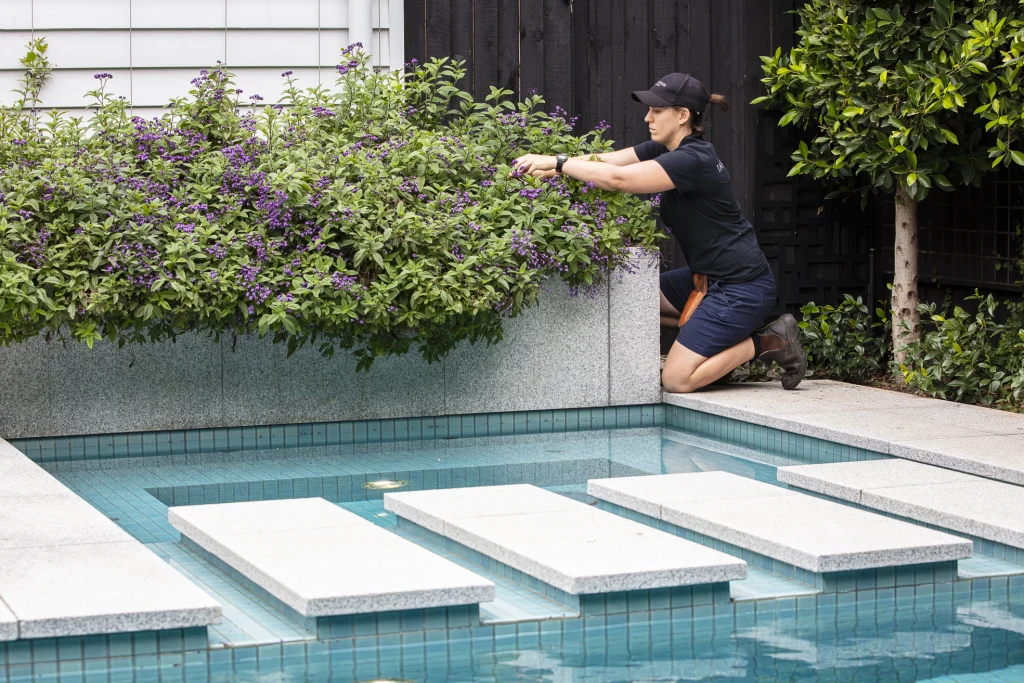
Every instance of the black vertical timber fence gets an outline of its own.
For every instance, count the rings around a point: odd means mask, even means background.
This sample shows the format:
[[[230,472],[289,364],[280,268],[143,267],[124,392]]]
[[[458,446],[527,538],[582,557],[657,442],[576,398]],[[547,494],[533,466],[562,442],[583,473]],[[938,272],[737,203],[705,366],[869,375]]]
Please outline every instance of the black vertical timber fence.
[[[630,100],[629,92],[649,87],[658,77],[674,70],[690,73],[704,81],[711,90],[725,94],[733,105],[729,113],[714,112],[710,117],[710,137],[733,176],[741,203],[747,209],[753,200],[758,107],[747,104],[762,91],[760,56],[792,42],[793,18],[785,13],[794,6],[791,0],[405,0],[406,58],[460,56],[466,60],[467,76],[463,86],[482,100],[492,85],[513,90],[518,96],[535,90],[544,96],[549,111],[559,105],[580,118],[579,124],[584,131],[606,121],[618,148],[648,139],[643,106]]]
[[[649,87],[659,76],[675,70],[690,73],[730,99],[730,112],[710,114],[709,137],[729,169],[744,212],[754,224],[778,281],[780,309],[794,310],[807,301],[832,304],[848,292],[872,300],[886,297],[885,284],[892,277],[891,208],[873,201],[865,211],[854,201],[823,200],[827,190],[806,177],[787,178],[792,152],[799,139],[797,131],[777,128],[778,115],[748,103],[763,92],[760,56],[792,47],[797,20],[791,12],[802,0],[405,0],[406,59],[457,56],[466,60],[467,75],[462,87],[482,99],[494,85],[524,96],[534,89],[544,96],[549,112],[558,104],[579,118],[580,131],[606,121],[618,149],[647,139],[644,108],[629,98],[630,91]],[[977,286],[1004,292],[1023,292],[1013,265],[1023,250],[1019,237],[1024,214],[1024,179],[1003,174],[980,189],[934,194],[922,208],[922,294],[935,300],[956,287],[965,292]],[[667,264],[679,263],[680,253],[670,249]]]

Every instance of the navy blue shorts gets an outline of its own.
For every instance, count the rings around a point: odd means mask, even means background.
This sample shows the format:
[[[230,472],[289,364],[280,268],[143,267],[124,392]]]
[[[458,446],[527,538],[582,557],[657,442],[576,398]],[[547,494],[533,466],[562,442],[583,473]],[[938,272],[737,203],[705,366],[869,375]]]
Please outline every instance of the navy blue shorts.
[[[708,291],[689,321],[679,331],[677,341],[688,349],[704,357],[711,357],[733,346],[749,336],[763,324],[765,318],[771,313],[776,297],[776,288],[774,278],[770,268],[765,268],[764,273],[747,282],[730,284],[709,281]],[[660,274],[660,290],[676,309],[681,312],[693,287],[693,278],[690,268],[682,268]]]

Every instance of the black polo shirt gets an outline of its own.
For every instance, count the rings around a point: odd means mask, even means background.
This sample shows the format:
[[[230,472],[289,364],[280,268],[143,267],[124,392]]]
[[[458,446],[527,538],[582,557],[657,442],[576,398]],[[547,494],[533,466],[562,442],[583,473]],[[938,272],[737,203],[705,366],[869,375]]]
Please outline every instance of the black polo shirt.
[[[763,273],[768,267],[767,260],[759,245],[752,225],[742,216],[740,206],[735,198],[730,175],[711,144],[696,134],[685,137],[677,149],[670,151],[663,145],[650,141],[634,146],[639,161],[655,160],[662,166],[675,185],[675,189],[661,193],[660,215],[678,241],[689,266],[693,272],[707,275],[710,280],[731,283],[746,282]]]

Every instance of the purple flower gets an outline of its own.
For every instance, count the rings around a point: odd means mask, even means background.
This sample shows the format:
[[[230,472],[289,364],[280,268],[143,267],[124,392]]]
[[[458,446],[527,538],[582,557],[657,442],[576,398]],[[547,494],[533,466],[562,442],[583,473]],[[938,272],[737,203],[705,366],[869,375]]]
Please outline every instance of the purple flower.
[[[94,79],[100,80],[103,79],[112,79],[113,75],[109,73],[104,72],[100,73],[94,74]]]
[[[280,75],[283,77],[287,77],[292,75],[293,73],[293,71],[289,70],[284,72]]]
[[[331,283],[335,290],[349,290],[356,283],[357,278],[353,276],[344,275],[341,273],[335,272],[331,278]]]

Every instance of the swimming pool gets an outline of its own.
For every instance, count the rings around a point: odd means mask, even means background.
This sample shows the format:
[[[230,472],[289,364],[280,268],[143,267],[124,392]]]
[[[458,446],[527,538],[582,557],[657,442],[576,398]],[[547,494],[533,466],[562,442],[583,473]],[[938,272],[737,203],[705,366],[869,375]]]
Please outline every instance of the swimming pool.
[[[109,641],[51,642],[28,654],[8,645],[0,679],[213,681],[258,680],[519,680],[588,681],[721,679],[726,680],[1024,680],[1024,567],[983,557],[968,560],[973,580],[825,595],[752,568],[748,580],[734,583],[733,601],[725,605],[625,604],[586,619],[556,602],[425,539],[407,536],[495,581],[499,599],[481,606],[480,620],[441,626],[375,623],[374,631],[317,632],[180,538],[167,521],[167,506],[321,496],[382,526],[403,533],[381,502],[386,490],[366,486],[375,482],[394,482],[402,490],[531,483],[589,503],[585,482],[592,478],[721,470],[775,484],[776,467],[845,458],[883,457],[799,438],[775,448],[769,430],[720,421],[707,430],[689,421],[694,415],[659,421],[653,413],[646,427],[639,413],[638,426],[480,436],[468,429],[452,435],[327,444],[274,443],[270,430],[264,447],[158,453],[128,448],[113,458],[46,460],[43,444],[17,443],[58,478],[224,604],[224,623],[209,629],[208,647],[137,640],[125,649]]]

